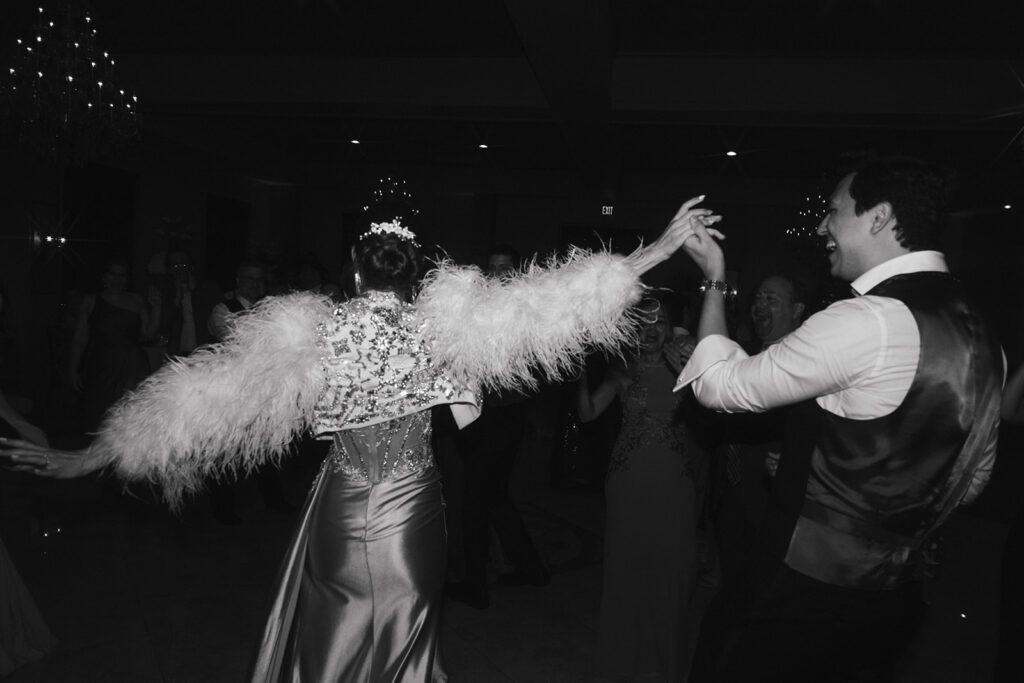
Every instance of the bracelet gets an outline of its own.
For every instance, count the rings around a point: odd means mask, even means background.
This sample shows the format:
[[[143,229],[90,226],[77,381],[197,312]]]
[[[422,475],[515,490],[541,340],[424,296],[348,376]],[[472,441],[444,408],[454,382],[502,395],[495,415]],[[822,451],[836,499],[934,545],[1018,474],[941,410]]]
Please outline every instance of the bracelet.
[[[700,292],[704,293],[710,290],[718,291],[726,295],[730,294],[730,286],[725,282],[720,280],[704,279],[700,283],[699,288]]]

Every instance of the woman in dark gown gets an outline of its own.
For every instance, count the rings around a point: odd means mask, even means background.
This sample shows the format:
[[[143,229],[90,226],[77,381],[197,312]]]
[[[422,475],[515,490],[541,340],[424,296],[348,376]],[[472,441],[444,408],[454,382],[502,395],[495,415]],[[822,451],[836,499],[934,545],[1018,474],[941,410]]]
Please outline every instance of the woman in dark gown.
[[[126,264],[112,260],[107,262],[102,277],[102,289],[98,292],[84,297],[77,317],[70,358],[69,371],[73,388],[82,392],[82,418],[85,429],[90,431],[96,428],[107,409],[124,394],[139,384],[152,370],[142,342],[154,335],[160,312],[149,308],[159,308],[160,301],[156,298],[147,305],[140,296],[126,291],[128,269]]]
[[[406,300],[416,272],[414,235],[398,224],[377,224],[358,242],[354,256],[365,293],[340,305],[307,293],[270,298],[240,318],[225,344],[200,350],[161,369],[110,413],[92,446],[83,455],[21,445],[9,451],[43,476],[71,477],[111,464],[122,477],[157,481],[172,507],[211,474],[249,469],[286,451],[293,438],[307,428],[332,442],[288,552],[253,671],[252,681],[419,681],[446,681],[438,655],[438,616],[446,557],[441,490],[430,446],[430,407],[449,404],[457,423],[464,426],[477,415],[477,389],[517,388],[531,383],[537,368],[555,378],[572,369],[589,347],[614,348],[629,335],[633,325],[625,314],[641,295],[640,274],[667,258],[692,231],[693,220],[717,221],[693,199],[682,208],[659,240],[627,257],[576,252],[565,261],[499,281],[486,278],[476,269],[443,264],[429,275],[415,303]]]
[[[610,459],[605,488],[606,512],[603,589],[598,628],[597,672],[607,680],[676,682],[684,679],[688,610],[697,580],[696,526],[697,514],[694,464],[684,448],[685,435],[677,393],[672,393],[675,377],[662,352],[671,339],[672,329],[666,306],[657,299],[646,299],[641,307],[647,317],[641,331],[639,353],[613,366],[603,381],[591,392],[584,377],[579,384],[577,407],[581,421],[596,419],[618,396],[622,405],[622,426]]]

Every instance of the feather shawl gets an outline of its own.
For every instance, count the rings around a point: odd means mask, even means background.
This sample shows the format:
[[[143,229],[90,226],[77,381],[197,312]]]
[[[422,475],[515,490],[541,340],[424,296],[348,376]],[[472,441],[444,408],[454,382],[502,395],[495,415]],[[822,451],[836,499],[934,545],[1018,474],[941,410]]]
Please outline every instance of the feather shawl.
[[[164,499],[177,510],[185,493],[201,489],[204,478],[249,471],[284,454],[295,437],[313,426],[317,432],[367,424],[439,403],[475,403],[471,390],[534,387],[538,373],[554,380],[574,373],[585,354],[595,347],[611,351],[632,338],[635,327],[629,311],[645,289],[624,256],[574,250],[563,260],[531,265],[513,277],[497,280],[485,277],[478,269],[443,263],[428,277],[406,324],[398,313],[357,301],[335,309],[328,298],[304,293],[266,299],[235,319],[231,335],[221,344],[200,348],[186,358],[172,360],[112,407],[100,428],[91,450],[126,480],[148,480],[162,486]],[[378,364],[381,343],[387,347],[387,363]]]
[[[489,389],[535,388],[538,374],[554,382],[576,374],[585,355],[595,349],[611,351],[634,339],[636,322],[631,310],[645,289],[626,257],[606,252],[593,253],[574,248],[562,260],[552,259],[542,266],[534,262],[512,277],[498,279],[485,277],[476,267],[459,267],[444,261],[427,278],[415,305],[435,363],[446,368],[456,383]]]
[[[235,316],[233,330],[223,343],[200,348],[186,358],[171,360],[110,409],[90,450],[115,467],[118,476],[132,480],[149,480],[162,486],[165,499],[176,509],[184,492],[198,490],[207,476],[251,470],[264,462],[277,460],[287,450],[294,437],[306,429],[325,381],[318,345],[318,324],[331,315],[332,305],[328,298],[307,293],[265,299],[243,315]]]

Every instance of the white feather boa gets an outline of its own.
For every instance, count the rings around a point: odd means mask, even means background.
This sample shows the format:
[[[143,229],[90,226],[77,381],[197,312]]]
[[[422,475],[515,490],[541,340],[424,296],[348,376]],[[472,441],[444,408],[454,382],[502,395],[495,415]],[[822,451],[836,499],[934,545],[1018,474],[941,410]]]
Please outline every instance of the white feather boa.
[[[513,278],[497,279],[485,277],[479,269],[442,262],[427,278],[415,305],[425,337],[429,342],[434,362],[447,368],[456,381],[472,387],[499,388],[528,388],[536,385],[538,372],[552,381],[575,375],[584,356],[595,348],[610,351],[634,339],[636,327],[631,310],[645,289],[626,257],[605,252],[592,253],[574,248],[563,260],[552,259],[543,266],[533,262]]]
[[[200,489],[207,477],[247,471],[278,459],[310,424],[327,381],[320,342],[321,324],[333,315],[330,299],[306,293],[267,299],[234,320],[234,329],[223,343],[199,349],[186,358],[171,361],[116,404],[106,416],[91,450],[126,480],[149,480],[161,486],[165,500],[176,510],[185,494]],[[429,275],[415,306],[417,323],[435,364],[460,385],[493,389],[534,387],[538,373],[555,380],[575,373],[585,354],[596,348],[613,351],[633,338],[635,327],[631,309],[645,290],[632,266],[620,255],[573,250],[564,260],[531,265],[513,278],[497,280],[485,277],[478,269],[443,263]]]
[[[285,453],[294,437],[305,430],[325,381],[317,343],[319,323],[331,316],[331,300],[306,293],[265,299],[244,315],[236,316],[231,334],[223,343],[199,349],[186,358],[171,361],[111,408],[91,449],[114,467],[119,475],[127,479],[152,481],[162,486],[164,498],[177,509],[184,493],[198,490],[207,476],[250,470]]]

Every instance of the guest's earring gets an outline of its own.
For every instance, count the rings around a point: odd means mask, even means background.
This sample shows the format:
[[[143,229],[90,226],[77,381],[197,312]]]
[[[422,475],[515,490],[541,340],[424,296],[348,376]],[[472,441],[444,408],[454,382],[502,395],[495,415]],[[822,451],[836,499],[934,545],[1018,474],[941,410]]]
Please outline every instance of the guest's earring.
[[[362,280],[359,271],[354,271],[354,283],[355,291],[357,295],[362,293]]]

